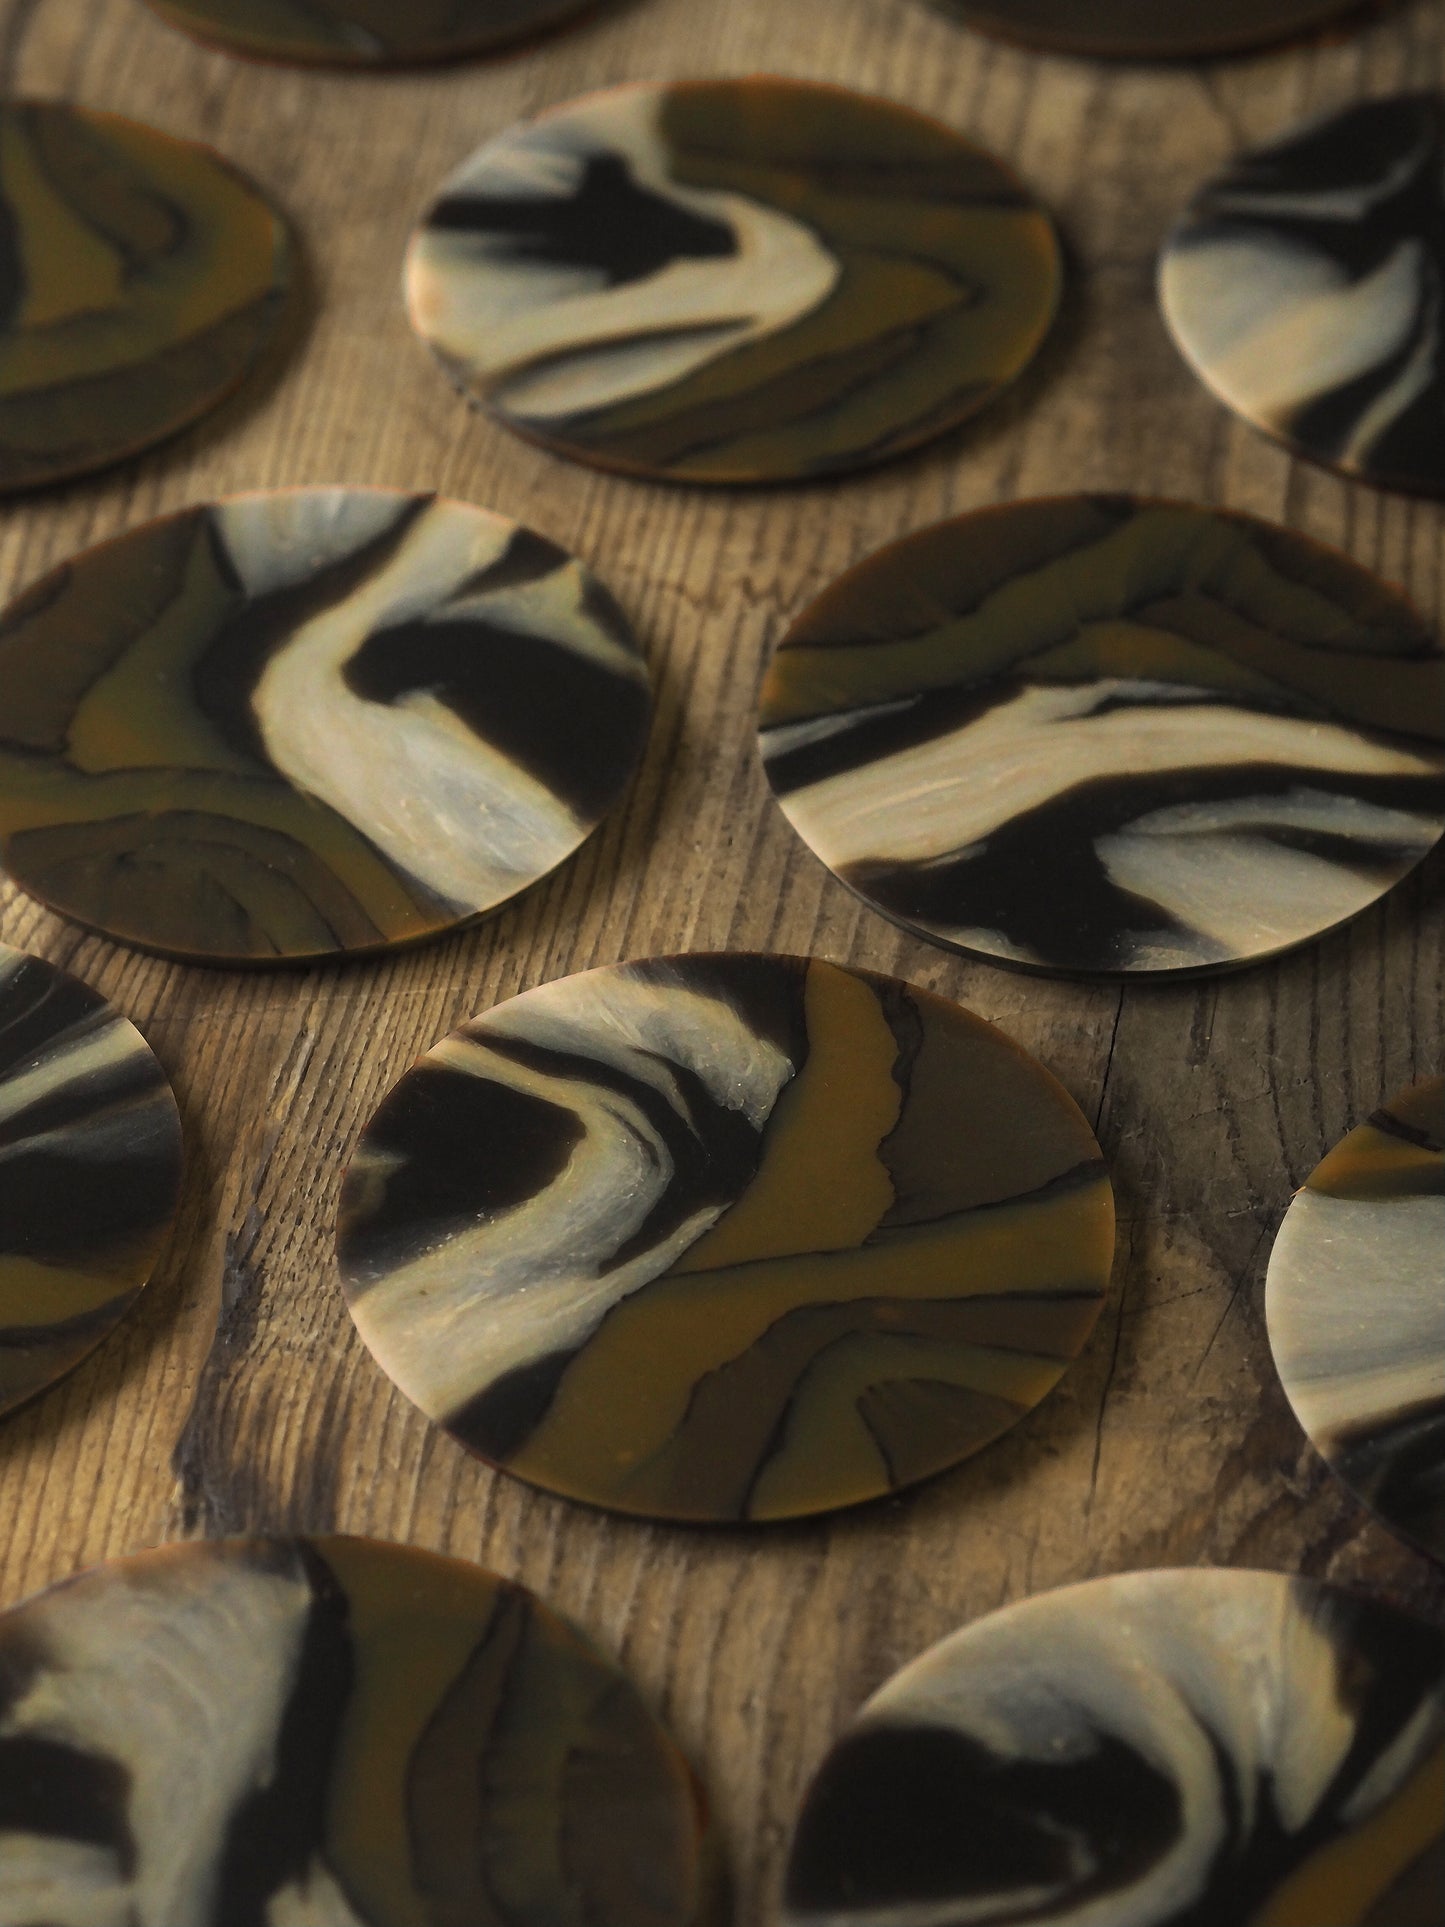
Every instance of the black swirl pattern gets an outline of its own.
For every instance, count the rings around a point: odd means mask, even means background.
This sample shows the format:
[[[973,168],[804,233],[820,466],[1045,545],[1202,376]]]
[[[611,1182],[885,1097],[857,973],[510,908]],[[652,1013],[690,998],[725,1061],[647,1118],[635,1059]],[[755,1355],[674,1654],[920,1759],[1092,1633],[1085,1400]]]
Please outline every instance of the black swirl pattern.
[[[1390,1525],[1445,1562],[1445,1077],[1434,1077],[1405,1089],[1342,1140],[1316,1168],[1286,1214],[1271,1257],[1265,1302],[1271,1343],[1285,1392],[1310,1439],[1341,1476]]]
[[[1161,299],[1174,338],[1201,380],[1236,413],[1309,457],[1385,485],[1437,492],[1445,488],[1445,440],[1439,431],[1445,399],[1445,97],[1430,92],[1361,102],[1240,157],[1195,197],[1165,247],[1160,270]]]
[[[146,1284],[168,1238],[177,1206],[183,1158],[178,1110],[163,1070],[137,1031],[97,993],[49,964],[0,945],[0,1415],[29,1399],[68,1372],[112,1331]]]
[[[1445,1884],[1445,1633],[1330,1587],[1259,1572],[1208,1571],[1133,1573],[1048,1594],[996,1614],[930,1650],[872,1699],[823,1765],[801,1811],[787,1875],[786,1927],[1093,1927],[1438,1927]]]
[[[602,585],[572,557],[533,532],[468,504],[384,490],[312,489],[242,495],[166,518],[84,553],[35,585],[0,617],[0,862],[25,889],[78,921],[149,949],[207,963],[299,961],[410,943],[496,909],[573,854],[617,800],[642,751],[651,712],[647,670],[626,619]]]
[[[699,1927],[711,1903],[705,1816],[692,1774],[627,1679],[523,1589],[463,1563],[371,1540],[329,1538],[232,1540],[167,1548],[95,1569],[0,1617],[0,1917],[11,1927],[79,1927],[99,1922],[181,1927],[675,1927]]]
[[[1201,971],[1267,958],[1364,910],[1419,862],[1445,831],[1445,655],[1428,625],[1403,597],[1341,556],[1295,534],[1230,511],[1124,497],[1081,496],[1006,505],[919,532],[859,565],[803,612],[782,640],[761,692],[760,749],[778,802],[809,846],[867,902],[938,942],[1028,969],[1085,973]]]
[[[1095,1325],[1110,1269],[1113,1199],[1096,1143],[1076,1108],[1042,1068],[977,1018],[909,984],[815,961],[731,954],[664,959],[600,969],[527,992],[444,1040],[399,1084],[370,1124],[344,1186],[339,1242],[343,1281],[362,1337],[401,1388],[472,1450],[543,1487],[624,1512],[711,1521],[788,1518],[874,1497],[949,1466],[996,1437],[1050,1392]]]
[[[758,78],[613,88],[556,109],[487,143],[449,179],[409,248],[406,276],[412,322],[460,385],[509,426],[557,451],[610,469],[686,482],[733,484],[807,479],[878,461],[962,422],[1024,369],[1044,341],[1061,295],[1061,254],[1049,218],[1005,166],[946,127],[886,101],[796,80]]]

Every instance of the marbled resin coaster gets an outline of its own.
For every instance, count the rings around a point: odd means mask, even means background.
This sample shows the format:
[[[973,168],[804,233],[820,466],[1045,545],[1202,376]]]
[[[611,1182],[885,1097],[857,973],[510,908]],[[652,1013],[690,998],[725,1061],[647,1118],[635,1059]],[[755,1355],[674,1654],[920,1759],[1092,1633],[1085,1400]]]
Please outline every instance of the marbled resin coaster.
[[[802,480],[883,460],[968,418],[1033,358],[1052,322],[1061,292],[1061,254],[1050,219],[1006,167],[947,127],[890,102],[804,81],[761,78],[621,87],[575,101],[493,139],[455,172],[412,241],[405,271],[411,320],[461,386],[506,424],[564,455],[629,473],[682,482],[747,483]]]
[[[441,1042],[399,1083],[371,1121],[345,1180],[338,1240],[343,1282],[360,1334],[401,1390],[470,1449],[516,1475],[563,1495],[632,1514],[712,1522],[784,1519],[874,1498],[949,1466],[1001,1434],[1051,1390],[1090,1334],[1108,1286],[1114,1202],[1098,1146],[1077,1107],[1045,1069],[988,1023],[908,983],[818,961],[742,954],[688,956],[612,966],[548,984],[499,1006]]]
[[[1166,320],[1185,358],[1205,385],[1235,413],[1307,456],[1378,484],[1436,492],[1445,490],[1445,384],[1440,365],[1441,312],[1445,297],[1445,98],[1433,93],[1360,102],[1240,157],[1196,196],[1164,247],[1159,285]]]
[[[172,1228],[181,1181],[182,1145],[178,1109],[163,1070],[139,1033],[97,993],[48,963],[0,945],[0,1415],[57,1382],[99,1344],[125,1315],[150,1277]]]
[[[1309,32],[1359,4],[1361,0],[934,0],[936,4],[973,27],[1043,49],[1095,57],[1133,59],[1174,59],[1224,54]]]
[[[1065,1588],[997,1613],[934,1647],[878,1692],[831,1752],[807,1796],[791,1850],[785,1910],[786,1927],[1178,1927],[1439,1927],[1445,1882],[1445,1632],[1340,1590],[1265,1572],[1201,1570],[1136,1573]]]
[[[549,541],[472,505],[388,491],[316,489],[243,495],[171,516],[86,552],[36,584],[0,617],[0,862],[23,888],[79,922],[160,953],[213,964],[300,961],[381,949],[437,934],[496,908],[571,856],[617,800],[643,749],[651,707],[646,667],[625,618],[594,576]]]
[[[445,60],[487,51],[543,31],[591,5],[594,0],[148,0],[155,11],[170,24],[235,53],[285,62],[372,67]]]
[[[59,103],[0,100],[0,281],[0,492],[34,487],[101,468],[171,435],[204,414],[239,384],[278,332],[290,283],[292,248],[285,224],[252,184],[210,149],[119,117]]]
[[[1431,629],[1402,596],[1342,556],[1292,532],[1229,511],[1121,497],[1079,496],[992,508],[918,533],[866,560],[814,601],[783,638],[762,690],[760,744],[771,786],[795,830],[839,877],[882,913],[938,942],[1000,962],[1056,973],[1172,972],[1248,964],[1316,936],[1370,905],[1418,863],[1445,830],[1445,658]]]
[[[271,1538],[179,1545],[98,1567],[0,1617],[0,1917],[8,1922],[173,1923],[181,1927],[645,1927],[697,1927],[705,1902],[703,1802],[686,1765],[626,1677],[523,1589],[459,1561],[359,1538]]]
[[[1347,1484],[1393,1528],[1445,1562],[1445,1077],[1432,1077],[1405,1090],[1351,1133],[1319,1164],[1292,1204],[1278,1234],[1268,1273],[1266,1309],[1270,1341],[1285,1392],[1310,1440]]]

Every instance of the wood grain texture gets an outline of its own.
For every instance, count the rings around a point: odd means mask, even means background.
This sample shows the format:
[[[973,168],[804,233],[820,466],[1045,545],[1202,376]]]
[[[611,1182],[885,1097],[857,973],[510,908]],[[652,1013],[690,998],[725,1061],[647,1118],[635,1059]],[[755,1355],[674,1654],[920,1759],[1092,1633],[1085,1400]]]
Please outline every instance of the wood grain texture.
[[[0,1429],[0,1603],[110,1553],[203,1531],[370,1531],[482,1560],[538,1589],[629,1665],[708,1779],[730,1841],[742,1927],[771,1918],[786,1835],[805,1780],[850,1713],[898,1665],[945,1632],[1031,1590],[1156,1562],[1256,1564],[1349,1582],[1445,1619],[1445,1580],[1387,1537],[1311,1455],[1274,1379],[1263,1328],[1264,1259],[1291,1191],[1350,1125],[1445,1056],[1445,864],[1439,859],[1346,931],[1281,962],[1213,983],[1124,989],[1035,981],[942,954],[867,912],[800,846],[771,802],[753,748],[753,701],[767,650],[793,614],[838,571],[903,531],[992,500],[1085,487],[1195,496],[1286,521],[1401,582],[1440,620],[1444,513],[1303,467],[1224,414],[1194,383],[1169,344],[1153,303],[1153,249],[1193,186],[1232,152],[1315,108],[1445,79],[1445,6],[1410,0],[1359,33],[1203,70],[1111,69],[1031,56],[970,34],[913,0],[613,1],[570,31],[495,64],[378,78],[252,67],[192,45],[131,0],[0,0],[0,84],[111,108],[216,141],[287,207],[304,236],[312,321],[270,378],[170,447],[117,474],[7,508],[0,526],[0,589],[9,594],[82,543],[221,490],[285,483],[368,482],[470,495],[560,540],[601,572],[645,637],[660,694],[650,757],[625,806],[571,865],[481,929],[386,962],[254,977],[161,964],[84,935],[14,894],[0,895],[0,936],[78,971],[138,1023],[178,1085],[192,1152],[183,1224],[135,1319],[59,1389]],[[620,1521],[549,1499],[472,1461],[394,1394],[357,1339],[334,1279],[330,1228],[343,1163],[372,1104],[424,1047],[492,1001],[571,969],[652,952],[744,945],[817,953],[910,977],[999,1021],[1057,1072],[1097,1125],[1118,1184],[1122,1224],[1113,1298],[1080,1365],[1037,1413],[972,1463],[899,1499],[814,1525],[719,1535]],[[438,181],[484,136],[582,89],[634,78],[765,70],[854,82],[940,115],[1003,154],[1060,213],[1074,269],[1060,334],[1013,393],[957,435],[873,475],[814,489],[732,496],[669,491],[568,467],[468,413],[406,329],[397,282],[406,233]]]

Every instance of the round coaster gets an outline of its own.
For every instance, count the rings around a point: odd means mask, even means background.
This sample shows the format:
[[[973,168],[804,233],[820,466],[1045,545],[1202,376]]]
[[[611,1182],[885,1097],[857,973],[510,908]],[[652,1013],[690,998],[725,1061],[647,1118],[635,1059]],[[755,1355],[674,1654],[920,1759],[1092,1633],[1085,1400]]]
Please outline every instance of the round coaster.
[[[787,1927],[1009,1927],[1022,1922],[1134,1927],[1437,1927],[1445,1863],[1445,1633],[1399,1612],[1333,1588],[1264,1572],[1206,1570],[1142,1572],[1068,1587],[996,1613],[932,1648],[874,1696],[828,1757],[806,1799],[791,1850],[785,1908]]]
[[[1120,59],[1176,59],[1229,53],[1307,33],[1359,4],[1361,0],[1170,0],[1165,6],[1154,0],[1036,0],[935,0],[944,10],[983,31],[1046,50]]]
[[[0,1913],[5,1919],[329,1927],[564,1927],[696,1927],[704,1900],[702,1802],[685,1763],[626,1677],[523,1589],[461,1562],[370,1540],[270,1538],[178,1545],[98,1567],[0,1617]]]
[[[1061,254],[1050,220],[1011,172],[948,128],[892,103],[823,85],[760,76],[743,80],[624,86],[577,100],[490,141],[453,175],[410,244],[405,285],[413,324],[458,382],[507,425],[567,456],[623,472],[681,482],[738,484],[800,480],[882,461],[967,419],[1031,361],[1051,325],[1061,293]]]
[[[0,203],[5,300],[0,310],[0,491],[29,488],[96,470],[170,436],[202,415],[237,387],[278,331],[290,285],[292,248],[286,226],[253,185],[210,149],[118,117],[54,102],[0,100]]]
[[[177,1107],[164,1072],[139,1033],[98,994],[52,965],[0,945],[0,1415],[57,1382],[102,1342],[134,1304],[170,1235],[178,1203],[182,1165],[181,1127]]]
[[[1445,441],[1438,432],[1445,391],[1435,354],[1437,311],[1445,294],[1445,99],[1434,93],[1364,102],[1242,157],[1197,195],[1166,244],[1161,260],[1160,288],[1165,318],[1181,351],[1203,383],[1234,412],[1306,456],[1381,485],[1428,491],[1445,490]]]
[[[403,7],[394,0],[148,0],[165,22],[240,55],[293,63],[372,67],[440,61],[483,52],[551,27],[593,4],[593,0],[407,0]]]
[[[1433,1077],[1406,1090],[1351,1133],[1319,1164],[1285,1216],[1270,1261],[1265,1305],[1271,1345],[1286,1394],[1308,1438],[1347,1484],[1389,1524],[1438,1559],[1445,1560],[1445,1077]]]
[[[211,964],[302,961],[404,944],[453,928],[501,905],[571,856],[617,800],[644,746],[651,704],[645,665],[624,617],[597,580],[549,541],[471,505],[381,490],[291,490],[234,497],[168,517],[87,552],[35,585],[0,618],[0,862],[24,889],[83,924],[159,953]]]
[[[996,507],[913,535],[845,574],[799,618],[782,641],[761,693],[761,749],[772,788],[794,828],[824,862],[872,906],[929,939],[991,960],[1043,971],[1086,974],[1204,970],[1253,962],[1314,937],[1366,908],[1408,872],[1445,832],[1445,658],[1430,628],[1402,597],[1342,556],[1299,535],[1229,511],[1121,497],[1081,496]]]
[[[610,966],[540,987],[494,1009],[444,1040],[401,1080],[371,1121],[345,1180],[338,1242],[344,1289],[364,1341],[405,1394],[475,1453],[542,1488],[604,1507],[657,1518],[718,1522],[791,1518],[874,1498],[952,1465],[1002,1433],[1049,1392],[1090,1335],[1107,1287],[1113,1246],[1113,1196],[1096,1141],[1071,1098],[1041,1066],[989,1024],[908,983],[818,961],[742,954],[687,956]]]

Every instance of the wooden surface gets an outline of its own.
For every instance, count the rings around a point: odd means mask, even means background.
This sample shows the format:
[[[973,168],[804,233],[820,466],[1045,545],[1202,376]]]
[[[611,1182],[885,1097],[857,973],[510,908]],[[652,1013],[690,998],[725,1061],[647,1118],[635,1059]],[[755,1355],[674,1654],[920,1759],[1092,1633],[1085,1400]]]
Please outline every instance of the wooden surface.
[[[483,928],[393,961],[304,974],[237,975],[159,964],[84,935],[0,886],[0,935],[66,965],[116,999],[152,1041],[180,1092],[192,1156],[182,1226],[138,1316],[66,1385],[0,1427],[0,1604],[92,1561],[177,1536],[281,1528],[374,1532],[481,1560],[536,1587],[630,1665],[704,1772],[724,1825],[743,1927],[768,1920],[791,1818],[804,1782],[843,1719],[899,1664],[957,1624],[1042,1587],[1156,1563],[1245,1563],[1350,1580],[1445,1619],[1445,1581],[1373,1525],[1306,1449],[1272,1375],[1262,1322],[1263,1267],[1282,1208],[1324,1149],[1397,1086],[1445,1061],[1445,866],[1438,858],[1375,913],[1281,964],[1195,987],[1084,987],[1033,980],[953,959],[892,929],[830,880],[772,809],[752,746],[751,711],[763,657],[786,618],[837,571],[896,534],[976,503],[1078,487],[1144,489],[1225,503],[1293,523],[1400,581],[1439,619],[1444,512],[1305,469],[1228,418],[1193,384],[1166,339],[1152,299],[1153,252],[1174,209],[1217,161],[1315,107],[1445,79],[1445,4],[1418,0],[1344,37],[1200,71],[1098,68],[990,45],[912,0],[618,0],[570,32],[498,63],[395,77],[347,78],[244,65],[176,37],[133,0],[0,0],[0,67],[7,88],[74,98],[213,140],[276,193],[304,236],[312,316],[276,375],[178,443],[112,476],[0,510],[0,590],[7,595],[75,547],[163,510],[234,487],[336,481],[440,488],[496,506],[575,548],[608,579],[645,635],[661,698],[650,758],[624,809],[565,871]],[[571,968],[660,950],[754,945],[864,962],[958,996],[1039,1053],[1095,1120],[1118,1185],[1122,1233],[1113,1300],[1083,1361],[1043,1409],[970,1465],[894,1502],[802,1528],[736,1533],[651,1529],[550,1500],[475,1464],[395,1395],[356,1338],[335,1284],[329,1228],[343,1162],[371,1105],[418,1053],[468,1013]],[[486,134],[583,88],[631,78],[768,69],[856,83],[939,115],[1007,155],[1060,213],[1074,268],[1064,325],[1035,373],[971,429],[876,474],[831,487],[746,495],[669,492],[568,467],[471,416],[406,330],[397,287],[405,234],[435,182]]]

